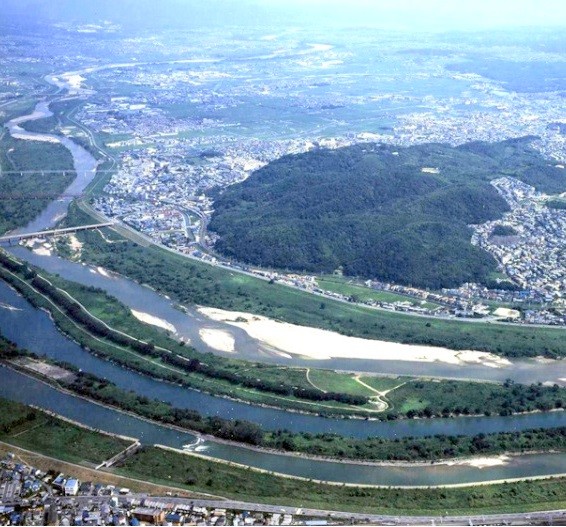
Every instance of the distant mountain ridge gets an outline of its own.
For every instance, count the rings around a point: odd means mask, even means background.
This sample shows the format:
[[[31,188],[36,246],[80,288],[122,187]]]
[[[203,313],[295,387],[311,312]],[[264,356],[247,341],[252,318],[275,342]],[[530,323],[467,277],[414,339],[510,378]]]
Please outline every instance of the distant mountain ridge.
[[[281,158],[258,170],[242,183],[227,188],[217,196],[210,226],[220,237],[215,249],[226,255],[251,264],[316,273],[341,269],[345,274],[431,288],[452,287],[468,281],[486,282],[489,273],[496,269],[496,263],[490,255],[470,243],[472,233],[469,225],[499,218],[509,207],[489,182],[500,176],[513,176],[544,191],[557,192],[566,187],[566,181],[560,172],[529,146],[530,137],[495,143],[475,142],[456,147],[442,144],[429,144],[406,147],[376,144],[362,144],[335,150],[317,150]]]

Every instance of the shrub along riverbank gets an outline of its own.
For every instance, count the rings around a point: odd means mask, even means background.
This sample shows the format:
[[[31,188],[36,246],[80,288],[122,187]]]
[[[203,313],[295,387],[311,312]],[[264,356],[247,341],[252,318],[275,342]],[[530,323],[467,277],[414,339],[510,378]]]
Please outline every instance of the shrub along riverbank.
[[[82,395],[154,420],[228,440],[265,448],[326,457],[370,461],[428,461],[476,455],[492,455],[510,452],[520,453],[530,451],[566,451],[566,427],[490,434],[478,434],[474,436],[451,436],[439,435],[427,437],[408,437],[393,439],[374,437],[359,439],[330,434],[293,433],[286,431],[267,432],[256,424],[241,420],[228,420],[216,417],[204,417],[194,410],[174,408],[168,404],[131,392],[125,392],[109,382],[83,373],[68,387],[73,391]]]
[[[168,338],[164,334],[149,328],[129,315],[129,330],[135,337],[113,328],[91,314],[72,297],[50,283],[52,279],[61,285],[62,279],[47,275],[49,279],[43,277],[27,265],[16,261],[0,252],[0,275],[36,306],[49,310],[59,328],[92,352],[149,375],[213,393],[239,398],[253,402],[312,412],[321,411],[333,412],[337,414],[367,415],[367,411],[357,407],[368,403],[369,397],[357,393],[325,392],[310,385],[305,370],[274,366],[270,367],[236,360],[229,360],[209,354],[201,354],[192,348]],[[99,290],[73,284],[73,289],[82,291],[82,297],[93,296],[115,315],[114,307],[126,316],[127,310],[122,305]],[[340,378],[349,376],[328,371],[329,376]],[[140,337],[149,336],[154,338],[143,341]]]
[[[145,447],[113,468],[113,472],[130,478],[159,483],[171,489],[179,488],[220,495],[233,499],[270,504],[379,514],[412,515],[480,514],[562,509],[566,507],[566,479],[558,478],[455,488],[401,489],[374,488],[350,485],[334,485],[283,477],[221,462],[153,447]],[[0,440],[15,446],[21,446],[38,453],[73,462],[99,463],[126,445],[120,440],[79,427],[35,409],[10,401],[0,399]],[[46,442],[45,429],[53,439],[53,432],[61,442]],[[53,449],[59,443],[73,451],[64,453],[63,448]]]
[[[153,447],[146,447],[122,463],[116,470],[120,473],[163,484],[175,485],[187,489],[218,494],[238,500],[312,508],[379,514],[402,515],[464,515],[512,512],[523,513],[536,510],[558,510],[566,507],[566,480],[562,478],[454,488],[400,489],[374,488],[329,484],[287,478],[184,454],[168,451]]]
[[[31,449],[62,460],[76,463],[89,462],[97,465],[103,461],[114,456],[131,444],[126,440],[92,431],[51,416],[44,412],[15,402],[0,398],[0,440],[22,448]]]

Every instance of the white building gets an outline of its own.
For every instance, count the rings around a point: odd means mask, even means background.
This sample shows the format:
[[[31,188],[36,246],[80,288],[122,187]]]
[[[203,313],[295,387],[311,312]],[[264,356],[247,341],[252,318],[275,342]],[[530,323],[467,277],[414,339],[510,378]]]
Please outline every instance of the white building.
[[[68,496],[76,496],[78,492],[80,482],[76,479],[69,479],[65,484],[64,489],[65,495]]]

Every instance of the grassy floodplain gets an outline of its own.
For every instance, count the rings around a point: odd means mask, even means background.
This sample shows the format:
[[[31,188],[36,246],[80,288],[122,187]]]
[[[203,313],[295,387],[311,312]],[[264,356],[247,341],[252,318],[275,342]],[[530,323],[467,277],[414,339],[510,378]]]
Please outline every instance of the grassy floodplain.
[[[173,407],[168,403],[117,387],[114,383],[87,373],[77,371],[75,367],[56,362],[55,364],[74,373],[69,379],[59,379],[58,384],[81,396],[142,417],[169,425],[174,425],[189,431],[249,445],[254,448],[265,448],[337,459],[351,459],[359,461],[410,461],[431,462],[435,460],[467,457],[477,455],[493,455],[505,453],[521,453],[537,451],[564,451],[566,427],[486,434],[480,433],[474,436],[456,436],[438,435],[426,437],[407,437],[392,439],[377,437],[358,439],[340,436],[330,433],[292,433],[284,430],[266,431],[256,424],[241,420],[226,419],[213,416],[203,416],[194,410]],[[27,368],[20,359],[14,364],[14,360],[30,354],[0,337],[0,358],[9,362],[19,368]],[[43,377],[35,367],[32,375]]]
[[[2,256],[2,276],[36,304],[49,310],[58,326],[83,346],[107,358],[151,376],[203,390],[216,395],[223,395],[253,403],[315,413],[388,419],[479,414],[507,414],[566,407],[566,388],[552,387],[454,381],[415,380],[407,378],[369,377],[323,370],[267,365],[203,354],[171,338],[167,334],[137,320],[125,306],[102,291],[84,286],[41,272]]]
[[[163,484],[169,483],[186,489],[220,494],[227,497],[248,501],[304,507],[378,514],[413,515],[480,514],[560,509],[566,507],[566,482],[563,478],[498,484],[477,487],[422,489],[391,489],[327,484],[287,478],[184,454],[153,448],[145,448],[119,466],[118,473],[130,475]]]
[[[309,293],[222,268],[209,265],[174,254],[155,246],[145,248],[125,239],[122,243],[108,243],[98,231],[88,231],[77,235],[83,243],[82,260],[116,272],[148,285],[182,304],[191,305],[196,304],[231,310],[248,312],[295,324],[326,329],[353,336],[396,342],[446,347],[457,350],[470,349],[489,352],[508,357],[541,357],[558,358],[566,356],[566,341],[564,329],[521,326],[418,317],[378,310],[318,297]],[[91,222],[93,218],[73,206],[64,225],[79,225]],[[103,229],[104,237],[117,237],[110,229]]]
[[[126,440],[99,433],[51,416],[44,412],[18,403],[0,398],[0,440],[22,448],[33,450],[68,462],[79,463],[87,462],[97,464],[116,455],[132,443]]]
[[[349,278],[333,275],[322,275],[317,278],[317,283],[322,290],[334,292],[351,298],[358,302],[386,302],[390,303],[399,302],[406,302],[421,307],[432,309],[439,307],[439,304],[428,302],[422,302],[416,299],[393,292],[375,290],[360,284]]]
[[[456,488],[403,489],[369,487],[338,484],[334,485],[279,476],[231,464],[153,447],[145,447],[114,468],[112,473],[126,477],[159,484],[166,488],[220,495],[227,498],[263,503],[378,514],[409,515],[481,514],[545,510],[554,510],[566,507],[566,480],[559,478]],[[127,442],[79,427],[35,409],[13,402],[0,399],[0,441],[64,461],[79,463],[99,463],[127,447]],[[71,445],[71,450],[53,447],[49,440],[65,441],[66,446]],[[104,481],[108,474],[101,472],[100,479]]]

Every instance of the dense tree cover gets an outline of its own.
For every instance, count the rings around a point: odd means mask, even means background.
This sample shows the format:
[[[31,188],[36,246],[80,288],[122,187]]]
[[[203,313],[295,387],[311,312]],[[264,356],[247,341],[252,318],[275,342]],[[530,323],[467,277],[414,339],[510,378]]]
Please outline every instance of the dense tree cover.
[[[420,145],[404,148],[387,145],[357,145],[335,150],[315,150],[304,154],[285,156],[260,169],[245,181],[216,194],[215,209],[209,228],[221,236],[215,248],[226,255],[251,264],[313,272],[331,272],[339,268],[347,274],[433,288],[455,286],[467,281],[483,282],[496,265],[492,257],[470,243],[471,235],[469,225],[499,218],[509,207],[488,182],[497,177],[511,175],[545,189],[566,186],[557,169],[550,166],[521,139],[492,144],[478,142],[456,147],[439,144]]]
[[[393,439],[370,437],[366,439],[354,439],[333,434],[318,434],[302,433],[296,434],[285,431],[267,433],[263,444],[282,450],[300,452],[320,456],[327,456],[348,459],[373,460],[392,460],[411,461],[434,460],[481,455],[492,455],[504,452],[523,452],[539,450],[552,451],[563,451],[566,443],[566,427],[551,429],[541,429],[487,434],[479,433],[473,436],[455,435],[438,435],[423,437],[405,437]]]
[[[549,208],[559,210],[566,210],[566,199],[551,199],[547,201],[546,202],[546,206]]]
[[[510,226],[506,225],[496,225],[492,230],[491,235],[494,236],[509,236],[516,235],[517,233],[516,229]]]
[[[80,372],[70,387],[74,392],[127,411],[132,411],[139,415],[154,420],[175,425],[199,432],[213,435],[217,437],[259,446],[262,441],[263,431],[258,425],[247,421],[222,419],[218,417],[203,417],[199,412],[189,409],[172,408],[169,404],[134,393],[121,390],[112,383],[85,372]]]
[[[386,395],[392,409],[389,415],[409,417],[444,417],[456,415],[509,415],[516,413],[551,410],[566,407],[566,389],[557,385],[552,386],[515,384],[511,379],[502,384],[444,380],[439,382],[428,382],[421,380],[410,380]]]

